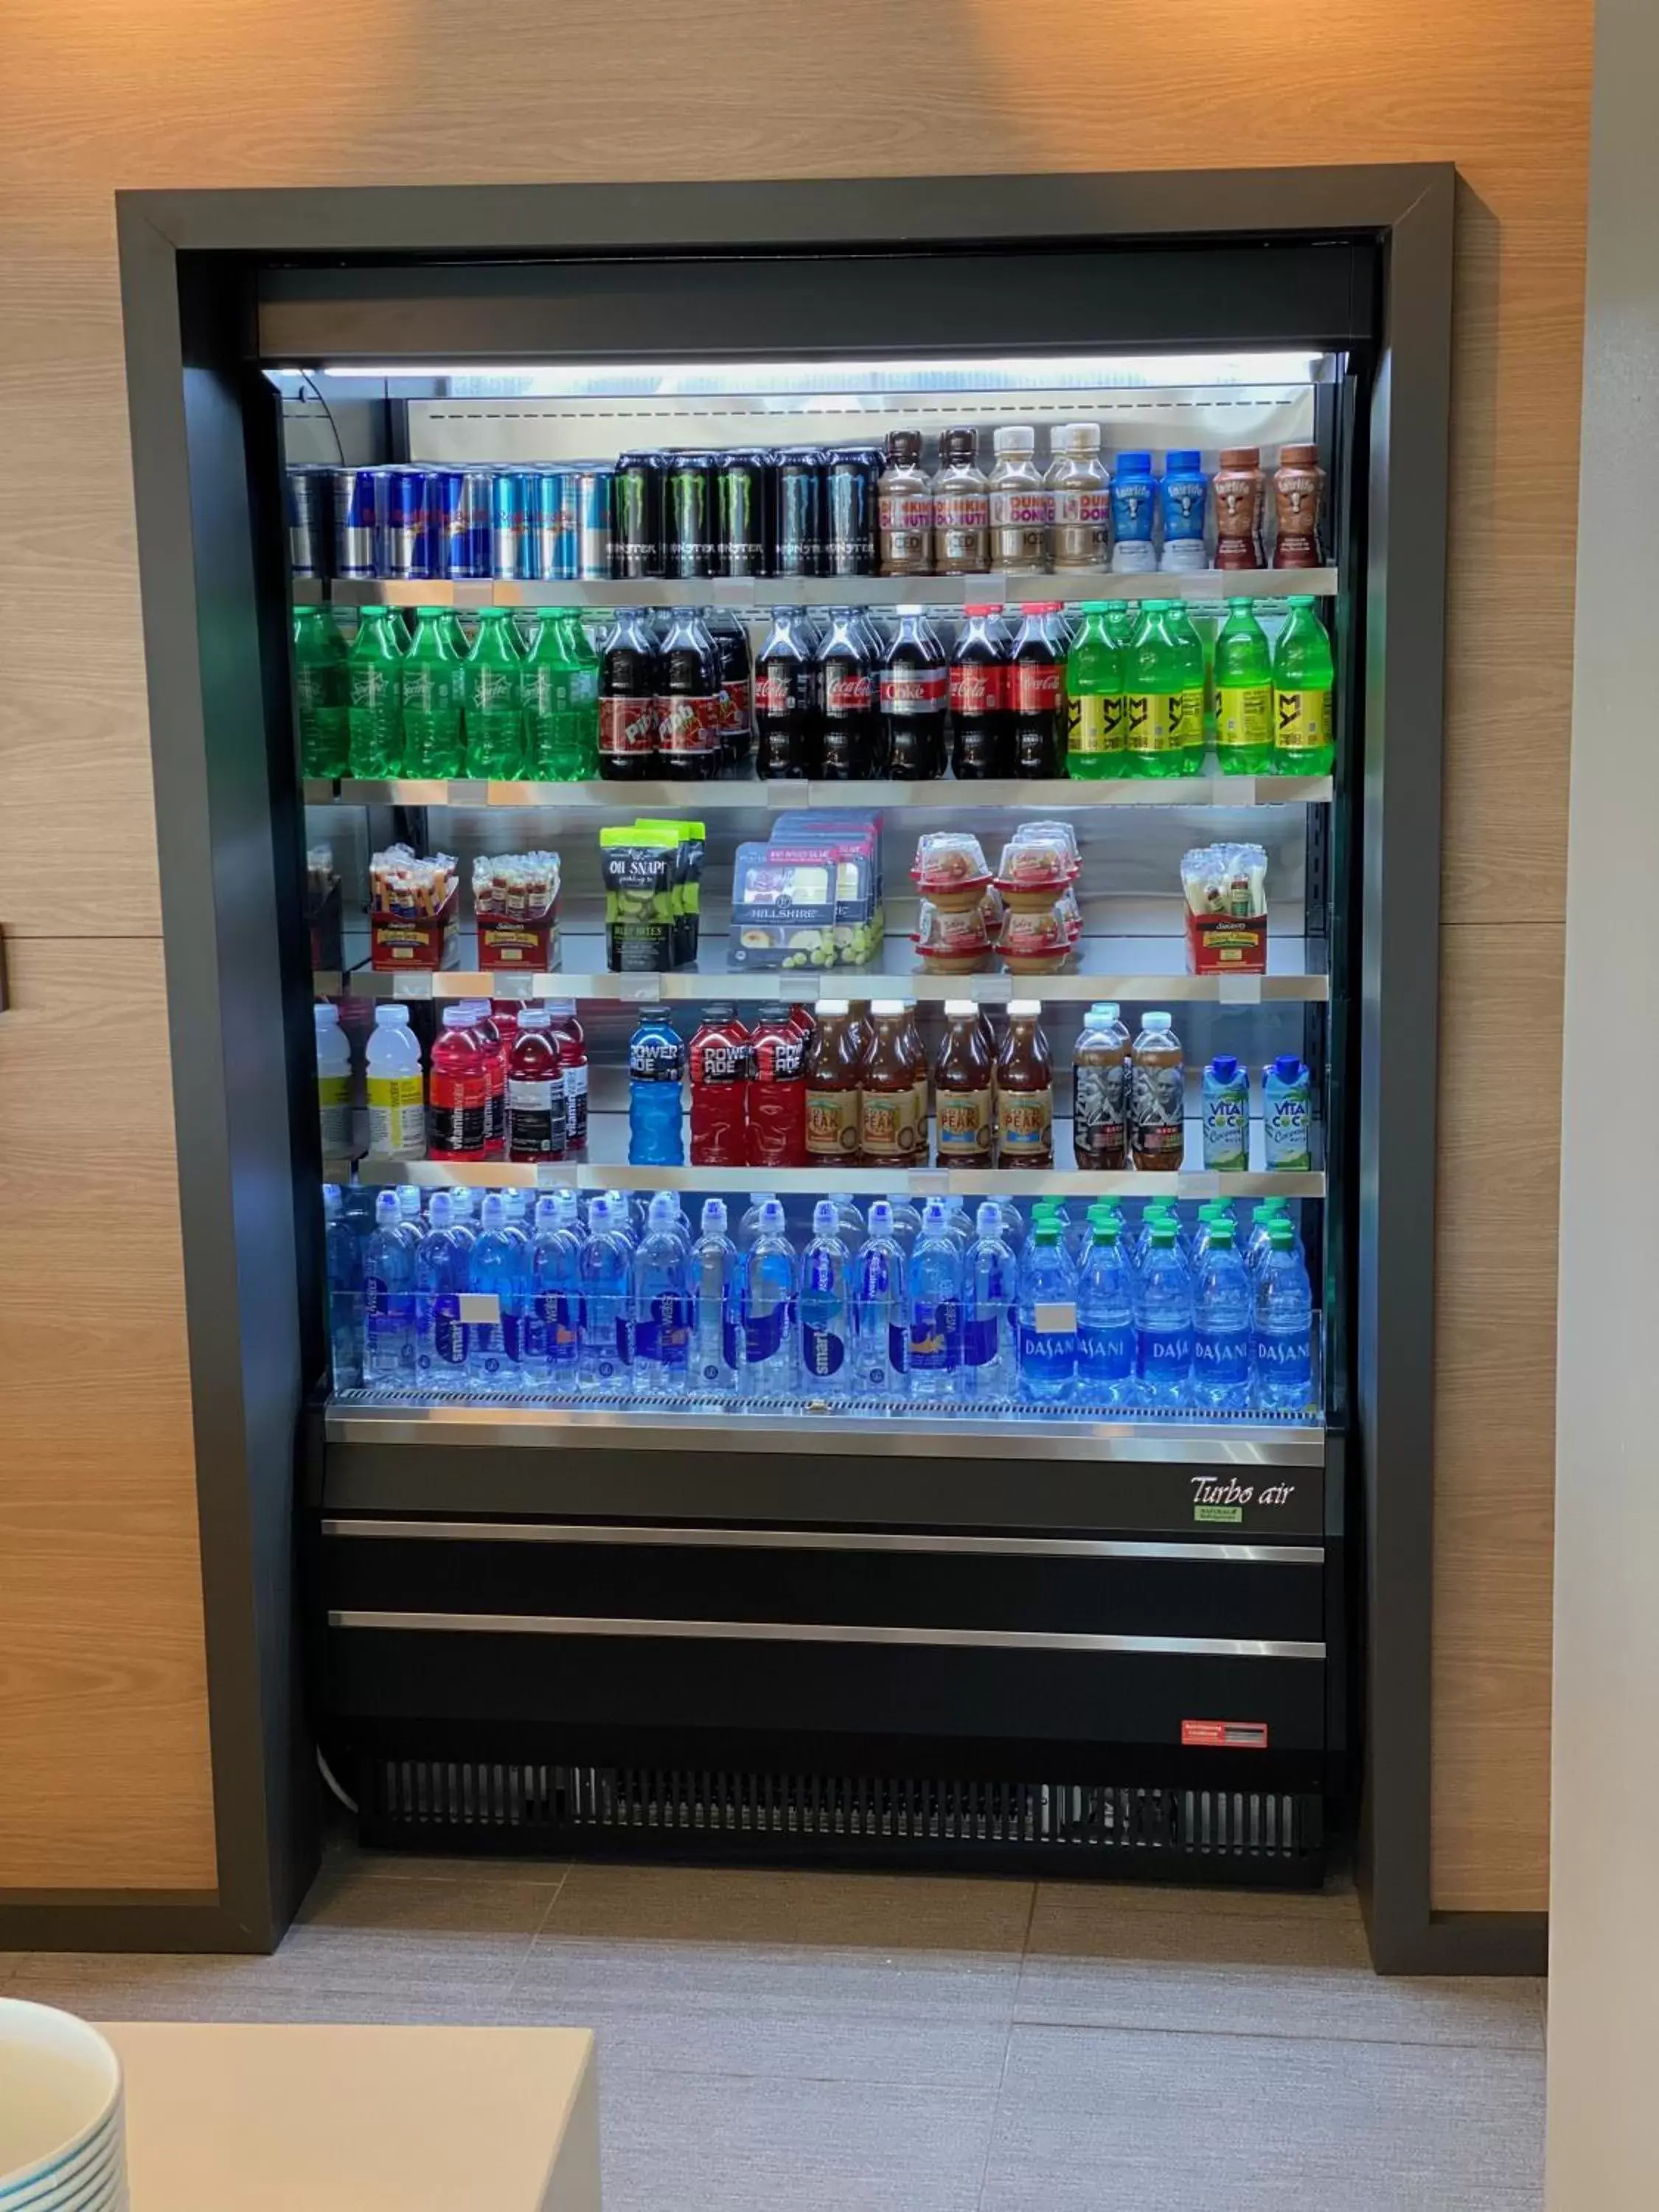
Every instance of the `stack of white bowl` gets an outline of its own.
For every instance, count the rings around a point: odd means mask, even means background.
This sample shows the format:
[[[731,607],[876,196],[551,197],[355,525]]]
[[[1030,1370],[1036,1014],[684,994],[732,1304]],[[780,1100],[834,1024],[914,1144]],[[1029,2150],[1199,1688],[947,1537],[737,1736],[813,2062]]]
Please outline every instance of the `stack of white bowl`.
[[[128,2212],[121,2072],[116,2053],[96,2031],[72,2015],[41,2005],[0,1999],[0,2212]]]

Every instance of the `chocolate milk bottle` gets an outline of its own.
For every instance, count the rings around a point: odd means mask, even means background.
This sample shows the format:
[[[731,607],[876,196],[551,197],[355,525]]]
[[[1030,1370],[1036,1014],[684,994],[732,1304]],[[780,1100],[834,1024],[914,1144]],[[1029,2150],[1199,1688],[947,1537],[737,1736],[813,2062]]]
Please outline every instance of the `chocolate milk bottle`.
[[[1129,1110],[1130,1143],[1134,1168],[1144,1172],[1176,1172],[1181,1170],[1185,1152],[1183,1052],[1168,1012],[1148,1012],[1133,1047]]]
[[[817,1026],[805,1058],[805,1142],[809,1164],[854,1164],[859,1158],[860,1141],[860,1048],[848,1002],[819,1000],[817,1009]]]
[[[916,1153],[915,1074],[906,1042],[907,1011],[900,1000],[883,1000],[872,1003],[870,1037],[861,1061],[860,1158],[864,1165],[908,1168],[915,1164]]]
[[[979,1025],[979,1008],[972,1001],[951,1001],[944,1008],[947,1026],[934,1068],[936,1152],[939,1166],[988,1167],[994,1164],[994,1141],[993,1061]]]
[[[995,1069],[996,1093],[997,1165],[1007,1168],[1046,1168],[1053,1166],[1053,1088],[1052,1060],[1048,1041],[1040,1025],[1041,1002],[1010,1000],[1007,1006],[1008,1024],[1000,1046]]]

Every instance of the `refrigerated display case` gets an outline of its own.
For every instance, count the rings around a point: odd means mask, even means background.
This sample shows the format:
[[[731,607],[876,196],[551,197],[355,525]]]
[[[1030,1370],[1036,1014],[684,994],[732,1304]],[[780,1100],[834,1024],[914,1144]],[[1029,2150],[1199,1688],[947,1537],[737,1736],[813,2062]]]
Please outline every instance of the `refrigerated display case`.
[[[276,1354],[301,1440],[310,1711],[368,1838],[483,1848],[884,1856],[1274,1882],[1318,1879],[1347,1819],[1387,1436],[1408,1454],[1426,1387],[1414,1374],[1431,1220],[1445,209],[1414,260],[1397,225],[1322,218],[1318,177],[1259,179],[1230,213],[1221,179],[933,180],[872,187],[400,196],[396,238],[307,229],[186,280],[184,356],[215,356],[183,402],[213,851],[264,836],[254,896],[214,939],[258,972],[234,1012],[227,1082],[277,1079],[281,1117],[258,1133],[278,1172],[240,1175],[235,1246],[292,1205],[291,1312]],[[372,725],[366,677],[334,742],[287,647],[317,629],[405,659],[417,609],[462,661],[575,613],[595,685],[625,611],[716,610],[754,653],[781,609],[820,642],[836,614],[863,610],[872,666],[908,615],[939,672],[972,607],[1123,610],[1127,655],[1151,603],[1182,610],[1206,657],[1185,774],[892,774],[810,744],[780,776],[728,727],[720,772],[636,780],[482,756],[478,692],[442,776]],[[710,1008],[906,1006],[934,1067],[948,1005],[1037,1002],[1053,1059],[1053,1164],[1026,1164],[1012,1121],[963,1165],[939,1145],[924,1088],[918,1142],[830,1155],[630,1127],[629,1036],[653,1008],[684,1048]],[[1103,474],[1129,489],[1092,565],[940,572],[864,541],[850,465],[823,545],[789,538],[779,456],[883,449],[932,472],[944,432],[1097,428]],[[625,1324],[614,1357],[566,1367],[550,1349],[614,1328],[597,1276],[542,1303],[520,1196],[574,1194],[544,1230],[624,1219],[636,1245],[647,1198],[723,1200],[738,1248],[721,1358],[701,1375],[661,1358]],[[1242,1389],[1234,1316],[1200,1307],[1197,1367],[1161,1365],[1144,1260],[1127,1269],[1128,1316],[1078,1266],[1091,1240],[1145,1241],[1158,1201],[1178,1250],[1228,1201],[1256,1242],[1306,1255],[1312,1361],[1300,1395],[1273,1389],[1261,1285],[1249,1285]],[[975,840],[989,872],[1023,823],[1064,824],[1076,853],[1048,973],[997,952],[938,972],[913,881],[919,839]],[[900,1207],[903,1346],[877,1381],[785,1307],[780,1370],[744,1225],[775,1197],[796,1266],[830,1198],[855,1271],[873,1202]],[[1333,761],[1240,774],[1218,749],[1214,636],[1229,602],[1247,601],[1274,650],[1292,599],[1312,601],[1334,649]],[[482,1092],[476,1127],[436,1134],[441,1036],[453,1009],[572,1004],[586,1050],[559,1080],[561,1133],[491,1150]],[[1176,1128],[1161,1157],[1102,1166],[1097,1126],[1073,1145],[1073,1056],[1091,1007],[1164,1012],[1178,1040]],[[623,454],[744,456],[754,542],[641,553],[609,467]],[[696,951],[610,945],[601,832],[694,823],[702,850]],[[1069,1256],[975,1296],[957,1256],[926,1298],[907,1206],[989,1202],[1020,1253]],[[1189,485],[1285,451],[1328,489],[1317,543],[1240,548],[1234,507]],[[1211,845],[1260,848],[1266,897],[1236,892],[1247,927],[1206,951],[1182,856]],[[438,1193],[502,1194],[435,1275],[364,1268],[378,1201],[410,1268]],[[823,925],[743,908],[758,849],[792,837],[831,885]],[[499,855],[557,854],[556,903],[493,937],[475,870]],[[1203,1070],[1248,1072],[1242,1149],[1206,1155]],[[363,1048],[380,1009],[415,1108],[399,1145]],[[1263,1127],[1275,1063],[1311,1109],[1300,1153]],[[1133,480],[1188,485],[1140,545]],[[139,465],[147,617],[168,590]],[[320,1117],[309,998],[338,1009]],[[374,856],[440,857],[416,891],[387,891]],[[683,1311],[644,1287],[636,1317],[659,1354]]]

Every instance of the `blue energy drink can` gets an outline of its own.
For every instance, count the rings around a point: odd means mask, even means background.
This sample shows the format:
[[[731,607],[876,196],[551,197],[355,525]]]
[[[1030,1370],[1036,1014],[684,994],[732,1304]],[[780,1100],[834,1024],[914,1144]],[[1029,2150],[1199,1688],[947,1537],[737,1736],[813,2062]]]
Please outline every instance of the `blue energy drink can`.
[[[552,468],[540,468],[530,478],[529,574],[543,581],[574,574],[574,566],[562,568],[561,562],[565,523],[563,471]],[[566,558],[574,561],[574,544]]]
[[[331,471],[334,492],[334,575],[348,579],[374,579],[377,573],[378,533],[377,471],[369,468],[343,467]]]
[[[611,504],[612,468],[582,465],[572,471],[576,490],[577,530],[577,575],[580,580],[608,580],[612,574],[612,514]]]
[[[492,471],[486,469],[446,468],[429,472],[428,497],[431,512],[432,572],[435,577],[453,580],[484,579],[490,574],[491,505]]]
[[[380,575],[387,579],[427,580],[431,573],[428,471],[416,465],[398,465],[377,472],[380,478]]]
[[[519,579],[528,575],[529,518],[533,478],[526,471],[501,469],[494,473],[491,491],[490,574],[497,579]]]

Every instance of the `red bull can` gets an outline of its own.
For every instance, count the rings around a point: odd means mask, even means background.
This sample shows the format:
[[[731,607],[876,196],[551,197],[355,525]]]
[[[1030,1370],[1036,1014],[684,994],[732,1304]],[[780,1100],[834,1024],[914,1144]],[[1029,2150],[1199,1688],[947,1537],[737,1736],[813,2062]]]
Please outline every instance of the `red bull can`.
[[[380,542],[380,574],[387,579],[426,580],[431,574],[428,471],[416,465],[398,465],[378,472]]]
[[[334,494],[334,575],[348,579],[374,579],[377,573],[378,535],[377,473],[374,469],[345,467],[332,471]]]
[[[530,574],[540,580],[573,579],[576,573],[574,499],[568,516],[565,505],[565,471],[552,468],[538,469],[530,478],[531,509],[529,536]]]
[[[613,471],[611,467],[581,464],[571,471],[575,486],[577,531],[577,577],[582,580],[609,580],[612,574],[612,526],[611,490]]]
[[[431,514],[433,575],[451,580],[481,580],[490,574],[492,471],[485,469],[447,468],[428,472],[428,501]]]
[[[494,473],[491,490],[490,574],[498,579],[521,579],[531,574],[527,556],[529,537],[528,517],[532,503],[532,477],[526,471],[500,469]]]
[[[286,483],[291,572],[295,577],[320,578],[330,574],[331,469],[313,465],[299,465],[287,469]]]

